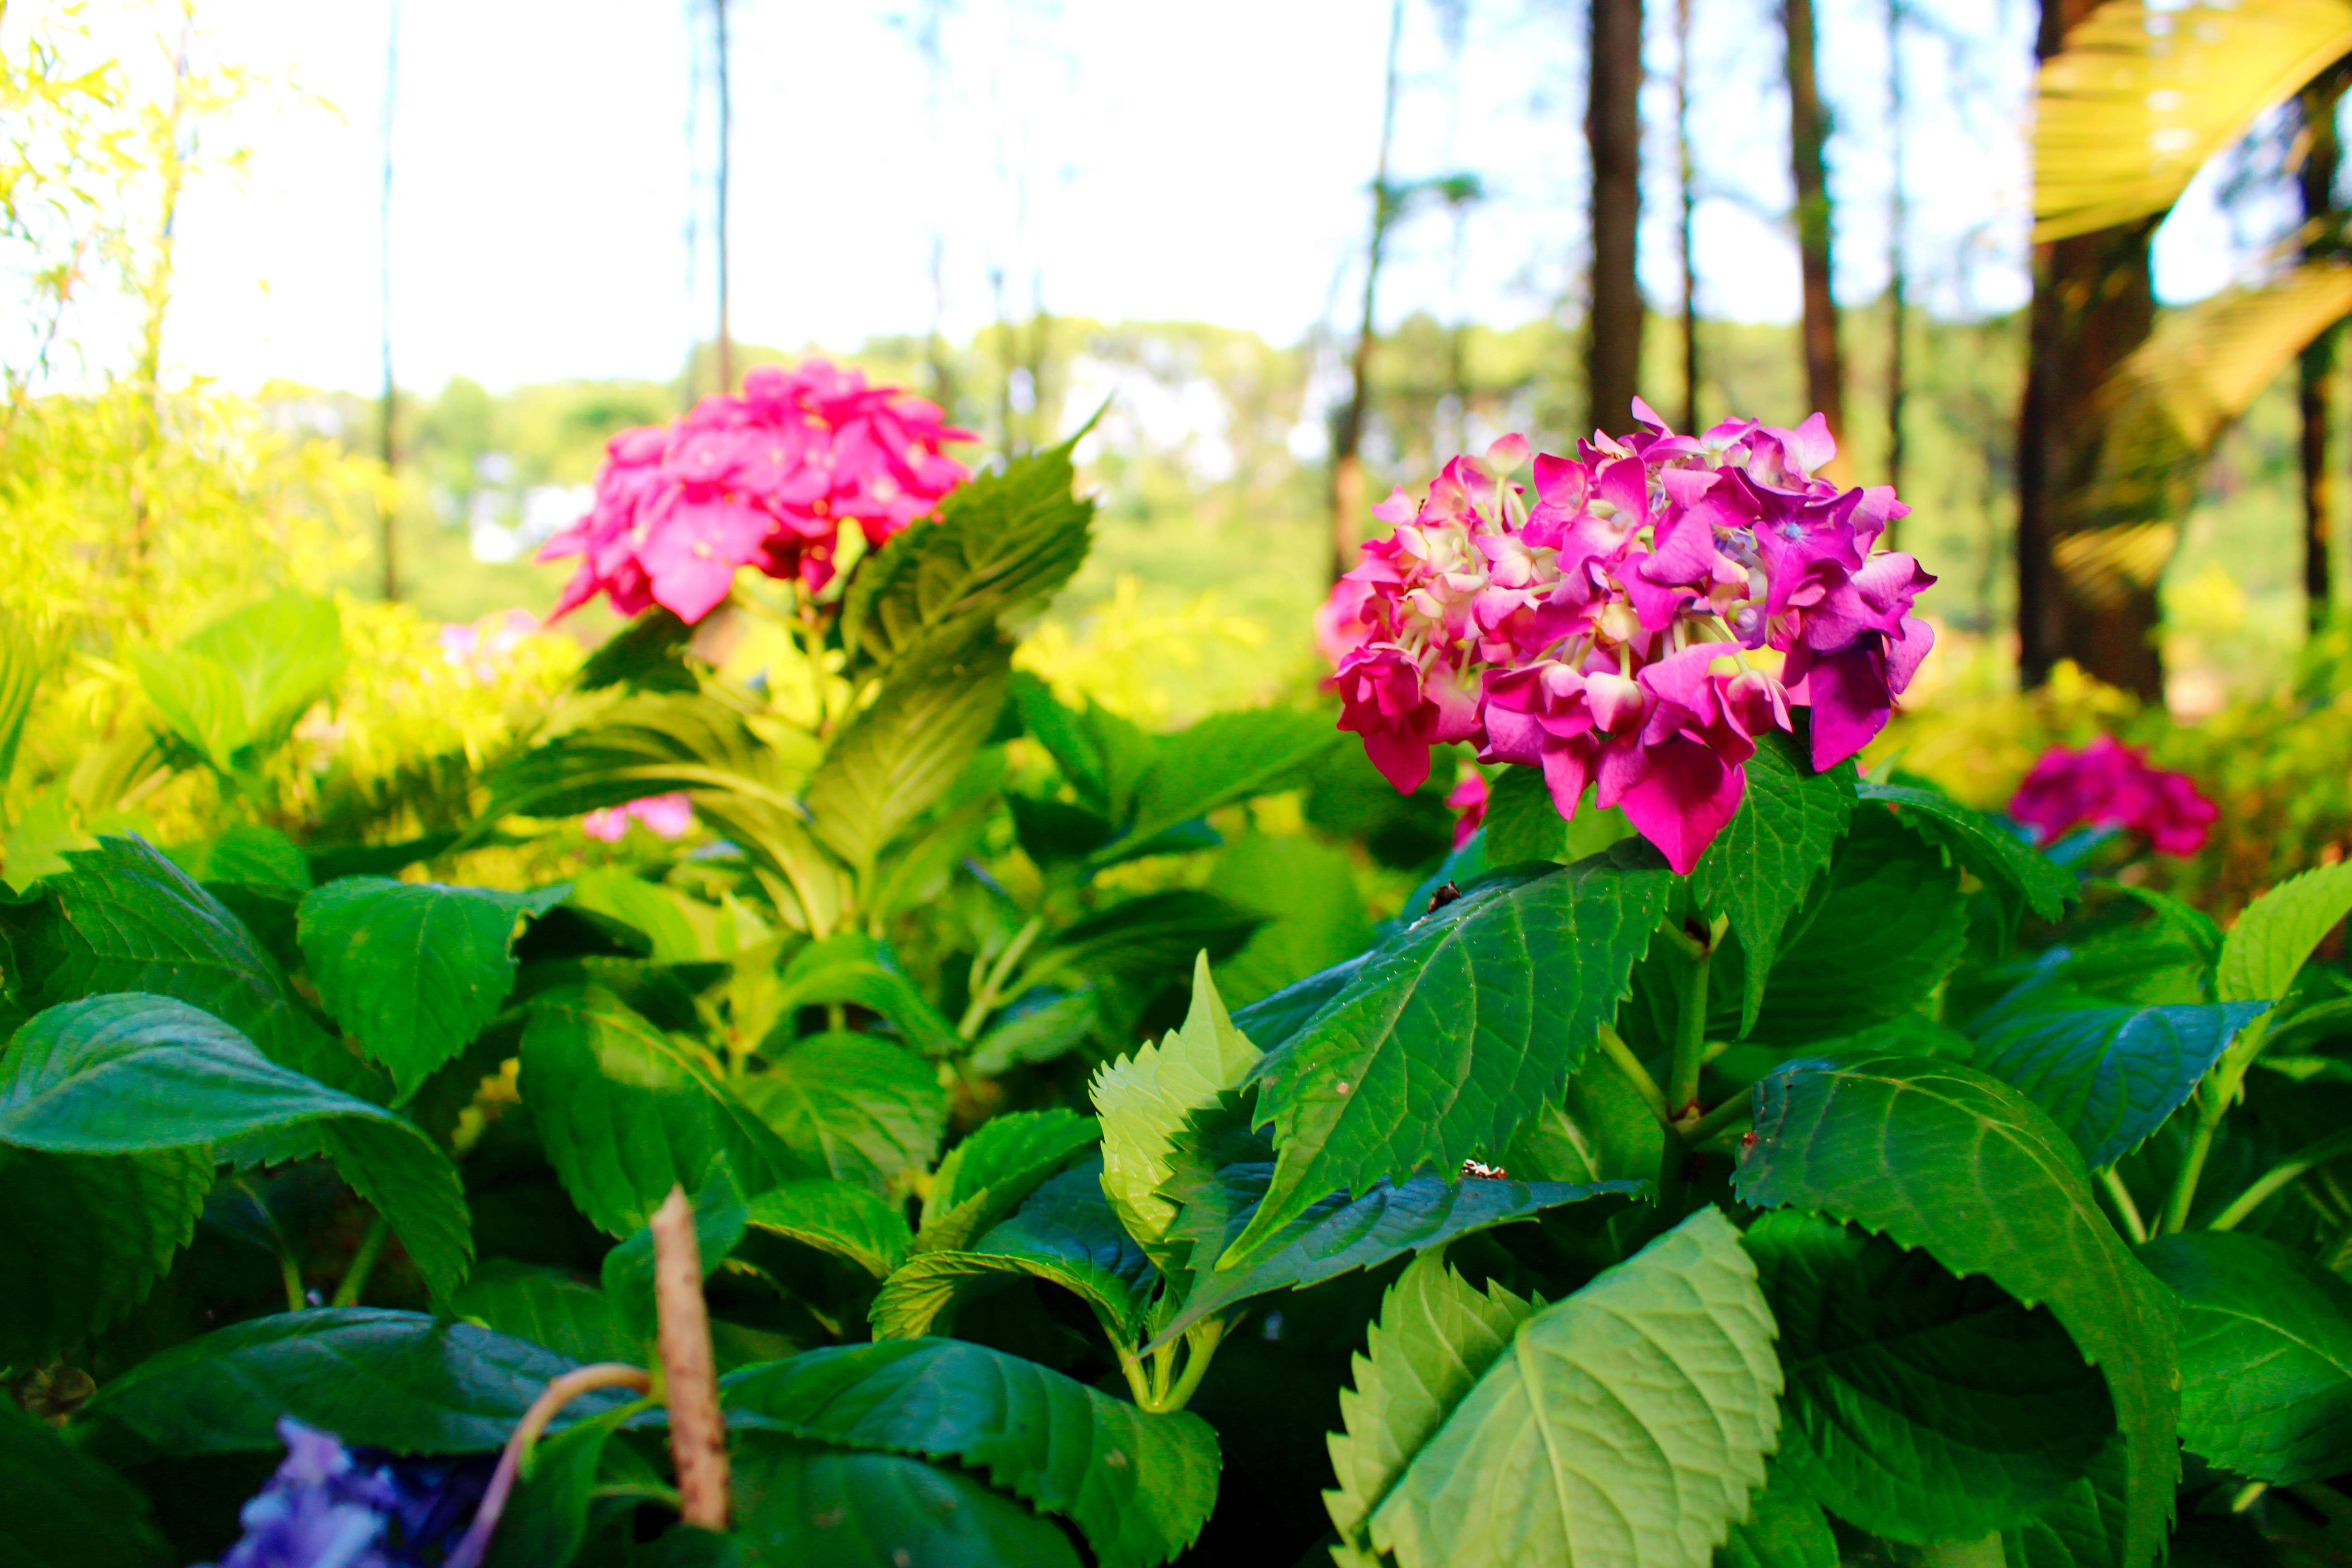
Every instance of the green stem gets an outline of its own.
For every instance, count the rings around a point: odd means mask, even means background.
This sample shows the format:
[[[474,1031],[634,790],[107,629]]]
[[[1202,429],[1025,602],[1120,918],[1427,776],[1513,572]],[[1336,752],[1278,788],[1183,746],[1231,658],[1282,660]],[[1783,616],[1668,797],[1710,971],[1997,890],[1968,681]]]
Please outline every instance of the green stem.
[[[2128,1239],[2136,1246],[2149,1240],[2149,1233],[2135,1200],[2119,1174],[2112,1165],[2097,1172],[2097,1177],[2114,1206],[2117,1217]]]
[[[1682,1130],[1687,1143],[1693,1147],[1703,1147],[1725,1132],[1752,1120],[1753,1100],[1751,1092],[1743,1092],[1719,1105]]]
[[[1015,965],[1019,963],[1044,928],[1043,916],[1033,916],[1015,934],[975,993],[958,1026],[959,1037],[968,1042],[976,1039],[989,1014],[994,1009],[1005,983]]]
[[[306,1309],[308,1301],[299,1266],[295,1258],[289,1253],[282,1251],[278,1255],[289,1312],[298,1312]]]
[[[2218,1215],[2208,1227],[2214,1230],[2231,1230],[2250,1216],[2263,1203],[2305,1173],[2352,1150],[2352,1135],[2339,1134],[2311,1145],[2261,1176]]]
[[[2159,1234],[2177,1234],[2186,1227],[2199,1181],[2220,1122],[2221,1110],[2211,1108],[2201,1094],[2197,1108],[2197,1120],[2160,1221]]]
[[[330,1305],[339,1308],[359,1305],[361,1295],[390,1235],[390,1223],[379,1213],[364,1235],[331,1299]]]
[[[1995,1533],[1978,1540],[1931,1543],[1921,1548],[1919,1558],[1922,1568],[2000,1568],[2005,1560],[2000,1536]]]
[[[2247,1483],[2233,1495],[2230,1506],[2230,1511],[2233,1513],[2242,1513],[2253,1504],[2268,1489],[2268,1483],[2257,1480]]]
[[[1182,1342],[1186,1348],[1186,1357],[1182,1372],[1157,1408],[1159,1414],[1183,1410],[1205,1376],[1227,1325],[1222,1318],[1213,1317],[1187,1331]]]
[[[1599,1027],[1598,1037],[1601,1050],[1620,1070],[1646,1107],[1663,1126],[1671,1126],[1673,1119],[1667,1110],[1663,1093],[1648,1070],[1611,1025],[1603,1024]]]
[[[1698,1082],[1705,1058],[1705,1039],[1712,949],[1702,948],[1685,978],[1680,1007],[1679,1030],[1665,1090],[1665,1106],[1677,1121],[1696,1102]]]

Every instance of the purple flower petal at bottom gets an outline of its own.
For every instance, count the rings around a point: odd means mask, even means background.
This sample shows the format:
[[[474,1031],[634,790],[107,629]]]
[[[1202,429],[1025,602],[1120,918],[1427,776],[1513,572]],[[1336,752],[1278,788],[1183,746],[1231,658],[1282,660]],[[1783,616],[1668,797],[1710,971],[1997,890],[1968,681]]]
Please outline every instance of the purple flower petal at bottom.
[[[216,1568],[427,1568],[441,1562],[478,1508],[493,1463],[488,1458],[404,1458],[366,1448],[348,1448],[335,1436],[284,1416],[277,1424],[289,1453],[268,1484],[239,1511],[244,1535],[219,1561]]]

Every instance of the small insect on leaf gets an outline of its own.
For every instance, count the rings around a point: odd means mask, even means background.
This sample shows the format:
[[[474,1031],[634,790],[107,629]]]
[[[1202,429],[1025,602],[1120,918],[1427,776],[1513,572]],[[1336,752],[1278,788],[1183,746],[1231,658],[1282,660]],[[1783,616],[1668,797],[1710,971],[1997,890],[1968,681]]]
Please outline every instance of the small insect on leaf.
[[[1462,891],[1456,884],[1450,880],[1443,884],[1433,892],[1425,910],[1425,914],[1433,913],[1459,899]]]
[[[1484,1163],[1474,1157],[1464,1159],[1460,1173],[1464,1178],[1490,1181],[1508,1180],[1508,1173],[1503,1167]]]

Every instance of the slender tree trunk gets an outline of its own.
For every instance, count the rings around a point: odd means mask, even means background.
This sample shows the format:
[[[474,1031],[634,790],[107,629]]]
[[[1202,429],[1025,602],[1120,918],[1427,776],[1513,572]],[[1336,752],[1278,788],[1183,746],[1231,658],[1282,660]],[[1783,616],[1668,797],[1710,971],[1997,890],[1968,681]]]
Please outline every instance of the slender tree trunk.
[[[1692,0],[1676,0],[1676,62],[1675,81],[1679,197],[1678,242],[1682,285],[1683,429],[1695,433],[1703,428],[1699,409],[1701,367],[1696,289],[1695,230],[1696,170],[1689,120],[1689,105]]]
[[[1586,125],[1591,171],[1591,277],[1587,331],[1588,427],[1622,431],[1628,427],[1631,404],[1638,394],[1643,309],[1637,274],[1641,158],[1643,0],[1590,0],[1589,89]]]
[[[1888,453],[1888,483],[1899,492],[1905,480],[1906,451],[1905,416],[1907,395],[1907,238],[1908,207],[1905,148],[1906,96],[1901,48],[1905,12],[1904,0],[1886,0],[1885,17],[1889,59],[1888,96],[1890,163],[1892,167],[1888,259],[1889,351],[1887,389]],[[1883,535],[1889,547],[1895,544],[1898,524],[1890,520]]]
[[[731,110],[728,25],[728,0],[713,0],[716,28],[716,75],[718,118],[718,142],[715,226],[718,319],[716,349],[719,391],[729,394],[734,390],[733,350],[729,314],[730,266],[729,226],[731,167]]]
[[[379,224],[381,392],[380,402],[381,456],[389,487],[379,509],[381,598],[391,603],[401,598],[397,543],[397,503],[389,483],[396,474],[398,456],[392,328],[392,266],[391,225],[394,164],[393,147],[398,73],[399,0],[394,0],[389,9],[385,82],[381,121],[382,148]]]
[[[159,171],[159,206],[152,255],[141,286],[142,318],[135,390],[142,406],[138,457],[129,486],[131,514],[124,598],[134,624],[145,626],[151,597],[146,588],[158,524],[150,485],[163,439],[163,407],[161,388],[162,340],[173,287],[177,204],[183,193],[190,153],[183,140],[190,107],[187,96],[194,0],[183,0],[180,35],[173,58],[173,89],[166,117],[150,125],[150,153]]]
[[[2308,627],[2315,633],[2323,628],[2330,615],[2334,491],[2333,472],[2329,463],[2339,330],[2332,326],[2315,338],[2300,355],[2298,381],[2304,513],[2304,578]],[[2347,79],[2340,66],[2317,78],[2300,96],[2308,145],[2298,177],[2305,218],[2313,230],[2304,244],[2306,258],[2339,252],[2343,239],[2332,230],[2336,215],[2334,190],[2341,158],[2336,115]]]
[[[1816,42],[1812,0],[1782,0],[1787,45],[1786,66],[1790,101],[1790,141],[1802,281],[1802,335],[1808,399],[1812,408],[1824,416],[1832,434],[1843,442],[1844,376],[1837,310],[1832,292],[1832,207],[1827,186],[1824,151],[1829,131],[1816,78]]]
[[[2019,667],[2021,686],[2039,687],[2060,659],[2072,658],[2093,676],[2157,703],[2163,695],[2156,583],[2114,574],[2102,574],[2095,586],[2064,570],[2068,540],[2100,527],[2098,478],[2109,425],[2099,390],[2130,353],[2146,341],[2154,321],[2148,241],[2161,216],[2033,247],[2034,289],[2029,321],[2028,369],[2018,437],[2019,512],[2017,532]],[[2095,7],[2096,0],[2043,0],[2037,54],[2045,60],[2060,49],[2066,30]]]
[[[1369,396],[1369,373],[1375,340],[1376,289],[1388,231],[1396,216],[1398,202],[1389,178],[1398,89],[1398,59],[1403,16],[1402,0],[1394,0],[1391,11],[1381,136],[1373,187],[1373,208],[1360,316],[1350,363],[1350,392],[1334,429],[1331,493],[1334,580],[1355,565],[1359,552],[1360,521],[1366,510],[1366,490],[1360,453]]]

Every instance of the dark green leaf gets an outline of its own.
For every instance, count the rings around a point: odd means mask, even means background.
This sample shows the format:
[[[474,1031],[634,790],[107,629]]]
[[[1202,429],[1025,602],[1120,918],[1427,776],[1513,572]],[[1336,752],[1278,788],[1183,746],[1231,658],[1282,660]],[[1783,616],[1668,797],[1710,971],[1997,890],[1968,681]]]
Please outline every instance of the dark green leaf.
[[[388,1099],[384,1080],[329,1037],[297,1004],[277,963],[237,919],[151,846],[137,838],[105,837],[95,850],[68,852],[69,871],[45,883],[50,898],[27,906],[0,906],[0,918],[13,929],[12,997],[30,1012],[100,993],[138,991],[170,996],[212,1014],[241,1032],[275,1063],[363,1099]]]
[[[312,870],[301,848],[284,834],[265,826],[245,824],[230,827],[211,842],[204,858],[203,880],[285,889],[299,894],[313,887]]]
[[[1469,1155],[1500,1152],[1538,1107],[1557,1098],[1624,994],[1628,974],[1663,914],[1670,877],[1645,848],[1623,860],[1600,856],[1563,869],[1496,872],[1380,947],[1291,1043],[1266,1057],[1256,1073],[1259,1123],[1273,1122],[1279,1162],[1266,1200],[1226,1261],[1230,1267],[1259,1258],[1271,1236],[1334,1190],[1367,1191],[1383,1176],[1402,1182],[1427,1163],[1451,1169]]]
[[[78,1451],[53,1431],[6,1399],[0,1399],[0,1560],[13,1568],[169,1568],[175,1559],[153,1523],[146,1500],[117,1474]]]
[[[2009,1568],[2140,1568],[2149,1560],[2145,1548],[2133,1546],[2130,1513],[2126,1500],[2129,1464],[2126,1440],[2121,1433],[2111,1437],[2084,1477],[2069,1485],[2059,1500],[2029,1524],[2002,1535],[2002,1549]]]
[[[756,1563],[803,1568],[1081,1568],[1076,1549],[1056,1526],[964,1472],[886,1453],[845,1452],[755,1432],[745,1435],[737,1459],[738,1515],[734,1535],[707,1539],[732,1542],[741,1555],[718,1560],[748,1568]],[[672,1531],[666,1543],[689,1531]]]
[[[834,1179],[786,1182],[751,1199],[747,1224],[854,1262],[878,1279],[887,1276],[903,1261],[913,1238],[902,1209],[876,1194],[868,1186]]]
[[[1046,942],[1013,989],[1016,994],[1031,986],[1072,976],[1154,977],[1185,969],[1203,948],[1215,962],[1232,954],[1265,921],[1262,916],[1217,895],[1199,889],[1177,889],[1134,897],[1079,921]]]
[[[1566,864],[1603,850],[1633,834],[1632,826],[1619,807],[1601,808],[1588,795],[1572,820],[1561,817],[1539,768],[1514,765],[1503,767],[1494,777],[1482,823],[1486,862],[1497,868],[1540,859]]]
[[[1254,932],[1242,949],[1217,967],[1220,989],[1228,999],[1251,1002],[1358,954],[1372,944],[1373,933],[1352,858],[1345,849],[1305,837],[1281,837],[1254,833],[1237,839],[1218,858],[1207,881],[1208,889],[1265,917],[1268,922]]]
[[[969,1072],[982,1078],[995,1078],[1022,1066],[1042,1065],[1064,1058],[1094,1036],[1098,1025],[1095,993],[1090,987],[1055,996],[1049,992],[1034,994],[1005,1014],[977,1041],[966,1064]]]
[[[532,748],[503,762],[489,775],[486,825],[509,815],[568,816],[675,789],[762,800],[787,813],[798,812],[792,796],[822,754],[814,738],[784,725],[761,725],[718,697],[700,693],[643,692],[611,700],[589,701],[558,710],[555,729]]]
[[[471,1257],[470,1226],[454,1167],[423,1132],[392,1112],[309,1079],[266,1058],[243,1036],[209,1014],[166,997],[123,992],[52,1007],[23,1026],[0,1068],[0,1142],[59,1153],[135,1154],[202,1147],[317,1123],[323,1145],[353,1185],[385,1215],[435,1290],[446,1291],[462,1280]]]
[[[357,1443],[402,1452],[468,1453],[497,1451],[544,1385],[574,1363],[542,1348],[459,1321],[400,1311],[328,1308],[243,1321],[165,1351],[102,1387],[79,1418],[132,1440],[130,1454],[274,1453],[281,1445],[275,1423],[282,1414]],[[555,1418],[559,1427],[614,1409],[629,1396],[609,1388],[583,1394]]]
[[[639,1351],[622,1331],[604,1291],[561,1272],[500,1259],[486,1261],[447,1301],[447,1311],[505,1336],[539,1345],[570,1361],[584,1363],[628,1360]]]
[[[893,671],[873,701],[831,741],[806,789],[806,803],[814,836],[855,869],[868,871],[885,847],[945,794],[987,737],[1003,703],[1011,658],[1011,647],[991,630],[971,640]]]
[[[0,1147],[0,1258],[6,1258],[13,1283],[0,1293],[0,1365],[24,1365],[45,1360],[114,1323],[145,1297],[191,1237],[214,1176],[209,1153],[199,1148],[127,1156],[47,1153]]]
[[[1727,1541],[1715,1552],[1714,1568],[1839,1568],[1841,1559],[1836,1537],[1819,1503],[1788,1480],[1778,1461],[1769,1468],[1766,1487],[1752,1498],[1748,1517],[1732,1526]]]
[[[1927,1256],[1812,1214],[1780,1210],[1759,1218],[1743,1238],[1781,1330],[1780,1352],[1787,1381],[1779,1468],[1798,1490],[1858,1527],[1889,1539],[1918,1543],[1974,1539],[2031,1521],[2083,1475],[2116,1426],[2105,1386],[2046,1308],[2028,1310],[1983,1277],[1957,1279]]]
[[[1097,1121],[1057,1109],[1043,1111],[1017,1112],[991,1119],[950,1152],[935,1173],[914,1247],[916,1252],[961,1249],[1017,1210],[1029,1194],[1097,1143],[1100,1130]]]
[[[1102,1193],[1100,1164],[1090,1162],[1044,1183],[1014,1215],[992,1228],[968,1250],[928,1252],[908,1262],[888,1279],[868,1312],[877,1339],[914,1338],[929,1333],[940,1316],[970,1290],[1024,1274],[1061,1285],[1087,1301],[1107,1331],[1125,1348],[1135,1344],[1159,1272],[1120,1224]]]
[[[590,987],[553,991],[534,998],[521,1040],[520,1089],[563,1187],[593,1224],[618,1237],[641,1229],[674,1185],[700,1189],[711,1161],[723,1152],[744,1186],[756,1192],[804,1170],[791,1150],[703,1064],[602,990]]]
[[[1145,842],[1168,829],[1235,802],[1291,786],[1342,738],[1327,715],[1267,709],[1211,715],[1181,731],[1152,740],[1152,763],[1137,788],[1126,838]]]
[[[1302,979],[1257,1002],[1234,1010],[1234,1022],[1255,1042],[1264,1042],[1261,1048],[1269,1051],[1294,1039],[1319,1011],[1350,984],[1370,954],[1363,954]]]
[[[927,1338],[822,1350],[732,1375],[722,1382],[730,1424],[842,1447],[957,1461],[1041,1510],[1072,1519],[1106,1568],[1147,1568],[1172,1558],[1195,1538],[1214,1503],[1219,1459],[1215,1437],[1204,1421],[1189,1414],[1150,1415],[1044,1367],[977,1344]]]
[[[299,938],[309,971],[328,1010],[372,1057],[388,1067],[401,1098],[409,1097],[431,1072],[458,1054],[494,1016],[511,988],[516,967],[509,948],[518,918],[545,911],[564,895],[561,887],[527,894],[370,878],[348,878],[316,889],[301,900]]]
[[[1905,830],[1882,808],[1858,809],[1824,879],[1795,919],[1776,959],[1750,1037],[1763,1044],[1781,1047],[1811,1045],[1850,1035],[1913,1010],[1958,962],[1967,942],[1968,910],[1957,872],[1945,866],[1938,852]]]
[[[1408,1252],[1419,1253],[1465,1235],[1602,1195],[1641,1196],[1649,1184],[1631,1181],[1568,1184],[1486,1179],[1454,1179],[1429,1171],[1397,1184],[1377,1180],[1361,1198],[1332,1194],[1268,1235],[1267,1242],[1239,1265],[1212,1269],[1208,1265],[1252,1225],[1275,1171],[1264,1163],[1226,1165],[1209,1174],[1181,1167],[1166,1190],[1182,1205],[1171,1229],[1171,1238],[1191,1242],[1192,1284],[1181,1311],[1160,1329],[1155,1341],[1165,1343],[1196,1322],[1262,1294],[1313,1285],[1359,1268],[1371,1268]]]
[[[611,1412],[576,1424],[535,1446],[527,1473],[509,1500],[487,1558],[488,1568],[567,1568],[578,1554],[587,1533],[590,1510],[607,1441],[624,1418],[621,1412]]]
[[[2074,875],[2020,841],[2000,826],[1931,788],[1864,781],[1859,787],[1861,797],[1895,806],[1905,824],[1944,849],[1956,864],[1965,868],[1995,894],[2004,910],[2006,931],[2012,934],[2021,911],[2029,910],[2041,920],[2056,921],[2079,893]]]
[[[867,1008],[887,1019],[914,1048],[928,1055],[948,1055],[959,1047],[953,1029],[923,997],[886,946],[860,932],[844,932],[802,948],[784,967],[781,993],[772,1005],[783,1016],[803,1005],[851,1003]]]
[[[1973,1065],[2022,1090],[2072,1137],[2088,1166],[2104,1167],[2138,1146],[2181,1104],[2242,1030],[2269,1005],[2261,1003],[2144,1007],[2105,1005],[2073,994],[2039,987],[2000,1005],[1977,1023]]]
[[[946,1099],[935,1068],[895,1043],[867,1036],[828,1034],[803,1039],[773,1058],[766,1072],[734,1081],[741,1098],[793,1153],[799,1173],[860,1182],[879,1189],[931,1162],[945,1127]]]
[[[2144,1563],[2160,1542],[2179,1471],[2173,1324],[2156,1279],[2131,1258],[2095,1203],[2081,1156],[2061,1131],[2021,1092],[1969,1067],[1927,1059],[1885,1058],[1839,1063],[1793,1062],[1758,1085],[1753,1143],[1745,1143],[1735,1184],[1743,1202],[1813,1209],[1884,1234],[1901,1247],[1924,1248],[1953,1274],[1983,1274],[2027,1307],[2046,1302],[2083,1354],[2103,1371],[2126,1446],[2130,1510],[2126,1558]]]
[[[1705,912],[1727,915],[1747,958],[1741,1008],[1741,1033],[1753,1028],[1765,996],[1766,983],[1790,919],[1800,910],[1848,827],[1854,804],[1854,769],[1850,762],[1816,774],[1791,737],[1769,732],[1758,738],[1756,753],[1746,763],[1746,792],[1740,808],[1692,869],[1692,889]]]
[[[633,1234],[604,1254],[600,1279],[618,1327],[642,1350],[640,1355],[624,1359],[646,1359],[643,1348],[651,1346],[658,1331],[655,1293],[656,1259],[653,1235],[648,1227]],[[704,1279],[714,1273],[742,1239],[748,1221],[748,1205],[723,1157],[711,1162],[705,1183],[691,1201],[698,1257]]]
[[[2190,1451],[2231,1472],[2278,1485],[2318,1479],[2352,1468],[2352,1286],[2298,1253],[2260,1237],[2199,1230],[2161,1237],[2139,1248],[2139,1258],[2180,1296],[2181,1438]]]
[[[856,574],[844,601],[840,627],[844,645],[854,662],[891,665],[912,649],[959,637],[971,627],[997,626],[1051,597],[1074,574],[1088,550],[1094,502],[1072,498],[1071,442],[1014,459],[1001,472],[981,475],[948,494],[934,520],[919,521],[896,536]]]

